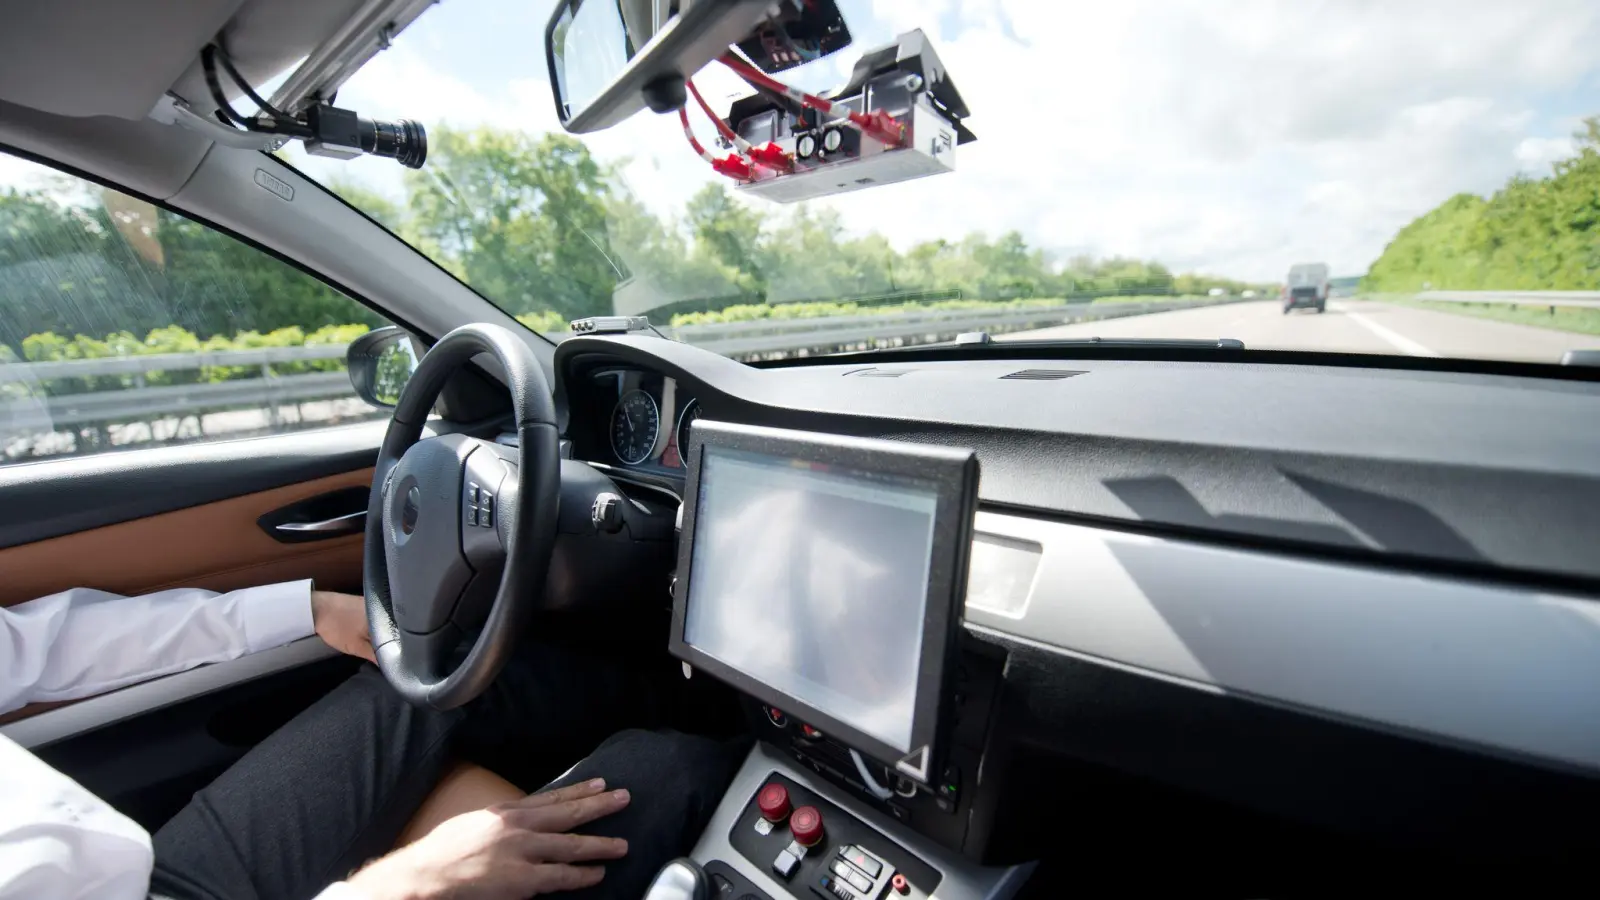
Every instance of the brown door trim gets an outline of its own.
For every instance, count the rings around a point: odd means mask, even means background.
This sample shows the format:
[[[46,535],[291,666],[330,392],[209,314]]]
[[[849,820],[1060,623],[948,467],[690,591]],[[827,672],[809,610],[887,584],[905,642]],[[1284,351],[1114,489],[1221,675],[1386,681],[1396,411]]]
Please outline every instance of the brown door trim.
[[[360,592],[362,536],[358,534],[312,543],[280,543],[263,531],[257,522],[264,514],[320,494],[372,483],[371,467],[12,547],[0,550],[0,606],[12,605],[74,587],[88,587],[130,595],[177,587],[197,587],[220,591],[302,578],[315,578],[320,588]]]

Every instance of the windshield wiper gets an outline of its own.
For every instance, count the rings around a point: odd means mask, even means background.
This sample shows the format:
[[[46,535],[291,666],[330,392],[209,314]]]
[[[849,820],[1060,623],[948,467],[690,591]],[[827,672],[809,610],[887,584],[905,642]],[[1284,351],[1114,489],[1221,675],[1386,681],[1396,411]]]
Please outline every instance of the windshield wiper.
[[[1003,347],[1007,346],[1045,348],[1152,349],[1169,349],[1237,351],[1247,349],[1241,341],[1231,338],[1205,339],[1139,338],[1138,337],[1112,338],[1091,337],[1083,338],[997,341],[986,332],[970,332],[959,335],[953,342],[942,345],[966,347],[988,346]]]

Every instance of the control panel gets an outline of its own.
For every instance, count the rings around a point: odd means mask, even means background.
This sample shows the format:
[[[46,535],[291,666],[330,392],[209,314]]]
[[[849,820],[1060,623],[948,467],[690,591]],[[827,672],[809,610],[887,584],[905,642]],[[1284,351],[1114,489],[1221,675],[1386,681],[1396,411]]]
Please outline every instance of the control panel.
[[[792,895],[810,900],[894,900],[902,897],[917,900],[931,896],[942,878],[937,870],[846,811],[775,771],[746,803],[729,836],[730,845],[753,865],[790,887]]]
[[[774,706],[749,701],[750,719],[758,736],[785,752],[795,763],[850,792],[859,801],[949,849],[975,860],[983,860],[992,810],[981,795],[977,781],[989,740],[994,696],[1001,682],[999,660],[965,653],[957,666],[949,712],[952,723],[948,758],[931,785],[918,784],[891,771],[880,764],[867,761],[868,772],[880,786],[893,789],[892,797],[879,797],[864,784],[848,747],[819,729]],[[1000,776],[992,766],[983,793],[996,790]]]

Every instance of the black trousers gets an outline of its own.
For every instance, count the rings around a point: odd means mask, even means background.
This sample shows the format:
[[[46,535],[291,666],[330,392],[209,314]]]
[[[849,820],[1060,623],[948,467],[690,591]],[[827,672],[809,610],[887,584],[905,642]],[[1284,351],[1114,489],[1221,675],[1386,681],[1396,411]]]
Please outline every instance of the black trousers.
[[[551,775],[547,760],[580,761],[551,787],[599,776],[633,795],[628,809],[582,828],[587,833],[627,838],[631,846],[627,858],[608,864],[604,882],[575,896],[639,898],[662,864],[687,853],[711,816],[748,743],[637,728],[655,726],[672,673],[626,669],[613,658],[536,645],[512,661],[489,692],[464,708],[443,712],[414,708],[394,693],[374,667],[367,666],[256,747],[202,791],[154,836],[155,860],[152,893],[175,900],[303,900],[389,850],[406,823],[452,761],[460,756],[482,763],[528,790]]]

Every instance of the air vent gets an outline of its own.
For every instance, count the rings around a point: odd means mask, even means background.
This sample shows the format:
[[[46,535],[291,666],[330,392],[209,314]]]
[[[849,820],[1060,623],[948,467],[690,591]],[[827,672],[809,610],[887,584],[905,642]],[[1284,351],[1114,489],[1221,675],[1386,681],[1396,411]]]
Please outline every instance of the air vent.
[[[895,378],[900,377],[914,370],[909,369],[889,370],[874,368],[866,368],[868,369],[856,370],[846,374],[862,377],[889,378]]]
[[[1001,379],[1046,381],[1064,379],[1086,373],[1080,370],[1041,369],[1025,369],[1002,376]]]

